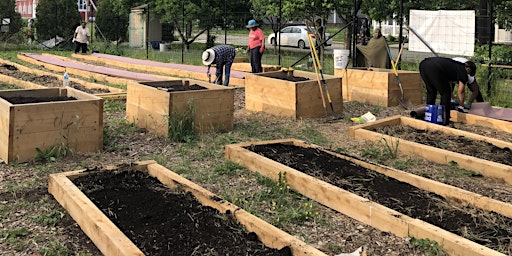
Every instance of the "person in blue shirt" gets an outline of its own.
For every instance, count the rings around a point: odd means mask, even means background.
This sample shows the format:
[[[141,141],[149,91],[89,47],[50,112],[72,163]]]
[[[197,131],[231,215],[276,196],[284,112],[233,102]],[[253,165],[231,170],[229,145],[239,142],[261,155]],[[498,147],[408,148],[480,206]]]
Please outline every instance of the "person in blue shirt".
[[[219,45],[210,48],[204,51],[202,55],[202,60],[204,65],[208,66],[208,70],[207,74],[210,74],[210,68],[212,64],[216,64],[216,80],[213,82],[219,85],[229,86],[230,72],[234,59],[236,55],[236,50],[232,47],[228,45]],[[224,73],[224,83],[223,80],[222,73]]]

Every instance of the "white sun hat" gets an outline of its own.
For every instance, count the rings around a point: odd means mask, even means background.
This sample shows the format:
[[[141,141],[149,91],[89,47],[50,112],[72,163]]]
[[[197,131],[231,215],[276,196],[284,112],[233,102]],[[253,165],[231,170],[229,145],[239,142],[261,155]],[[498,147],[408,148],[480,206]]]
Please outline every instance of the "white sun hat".
[[[211,65],[213,62],[215,58],[215,53],[212,49],[208,49],[203,52],[202,57],[203,65]]]

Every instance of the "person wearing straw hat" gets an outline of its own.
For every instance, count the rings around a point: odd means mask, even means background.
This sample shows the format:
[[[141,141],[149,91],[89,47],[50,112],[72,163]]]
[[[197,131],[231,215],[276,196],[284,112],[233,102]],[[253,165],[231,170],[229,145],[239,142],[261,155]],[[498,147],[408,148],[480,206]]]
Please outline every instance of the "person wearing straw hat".
[[[230,70],[236,55],[236,49],[228,45],[219,45],[210,48],[204,51],[202,55],[202,61],[204,65],[208,66],[207,74],[210,75],[210,68],[213,63],[216,65],[216,78],[214,83],[221,85],[228,86],[230,77]],[[223,69],[224,71],[224,84],[222,77]]]
[[[264,52],[265,44],[264,32],[257,26],[259,26],[254,19],[248,21],[248,25],[246,27],[250,29],[249,36],[249,41],[247,51],[250,52],[251,70],[252,73],[260,73],[263,71],[261,62],[262,56]]]

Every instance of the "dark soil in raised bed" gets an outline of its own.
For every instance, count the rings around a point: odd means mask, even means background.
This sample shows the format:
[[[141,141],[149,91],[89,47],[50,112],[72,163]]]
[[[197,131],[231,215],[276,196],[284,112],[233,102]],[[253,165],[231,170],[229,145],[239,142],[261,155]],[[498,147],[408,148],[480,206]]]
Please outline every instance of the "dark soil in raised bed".
[[[358,195],[414,218],[420,219],[446,230],[503,253],[510,253],[508,248],[510,244],[512,235],[512,220],[496,213],[453,204],[437,194],[425,191],[413,186],[368,169],[318,149],[282,144],[267,144],[265,145],[254,145],[247,147],[251,151],[299,171]]]
[[[53,97],[1,97],[6,100],[12,104],[21,104],[36,103],[49,102],[68,101],[77,100],[77,99],[73,97],[60,96],[57,96]]]
[[[166,187],[155,178],[139,171],[95,172],[78,178],[73,181],[120,230],[146,255],[244,255],[291,255],[291,251],[288,247],[278,250],[266,247],[263,243],[258,240],[256,234],[250,233],[228,213],[221,213],[212,207],[204,206],[190,193],[174,190]]]
[[[512,166],[512,153],[510,148],[500,148],[488,142],[468,138],[461,136],[457,136],[446,134],[441,131],[416,129],[406,125],[397,125],[393,126],[386,126],[374,129],[372,131],[392,136],[405,140],[422,144],[474,157]]]
[[[33,83],[42,85],[48,87],[63,87],[63,82],[56,77],[52,76],[44,75],[39,75],[31,73],[25,72],[20,71],[19,69],[14,66],[6,64],[0,65],[0,74],[1,74],[25,81],[28,81]],[[69,87],[88,93],[92,94],[101,93],[109,93],[110,90],[102,88],[88,88],[81,84],[73,81],[69,81]]]
[[[295,82],[300,82],[310,80],[309,78],[302,77],[298,77],[293,75],[293,72],[289,72],[283,71],[285,72],[278,72],[270,74],[268,77],[277,79]]]
[[[176,84],[171,82],[168,84],[161,84],[159,83],[154,85],[150,83],[142,83],[142,84],[156,88],[159,88],[165,91],[172,92],[182,91],[199,90],[208,90],[208,88],[201,86],[197,84]]]

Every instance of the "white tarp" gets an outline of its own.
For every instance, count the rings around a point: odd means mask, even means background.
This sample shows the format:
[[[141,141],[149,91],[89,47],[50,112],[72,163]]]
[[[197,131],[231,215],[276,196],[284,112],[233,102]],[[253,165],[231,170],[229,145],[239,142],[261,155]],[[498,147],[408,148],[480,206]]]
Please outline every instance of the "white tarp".
[[[473,56],[474,52],[475,36],[475,11],[466,11],[444,10],[436,11],[410,10],[410,17],[409,26],[416,31],[436,53],[440,53],[463,56]],[[419,38],[409,31],[409,43],[408,48],[410,51],[425,52],[432,52]]]

